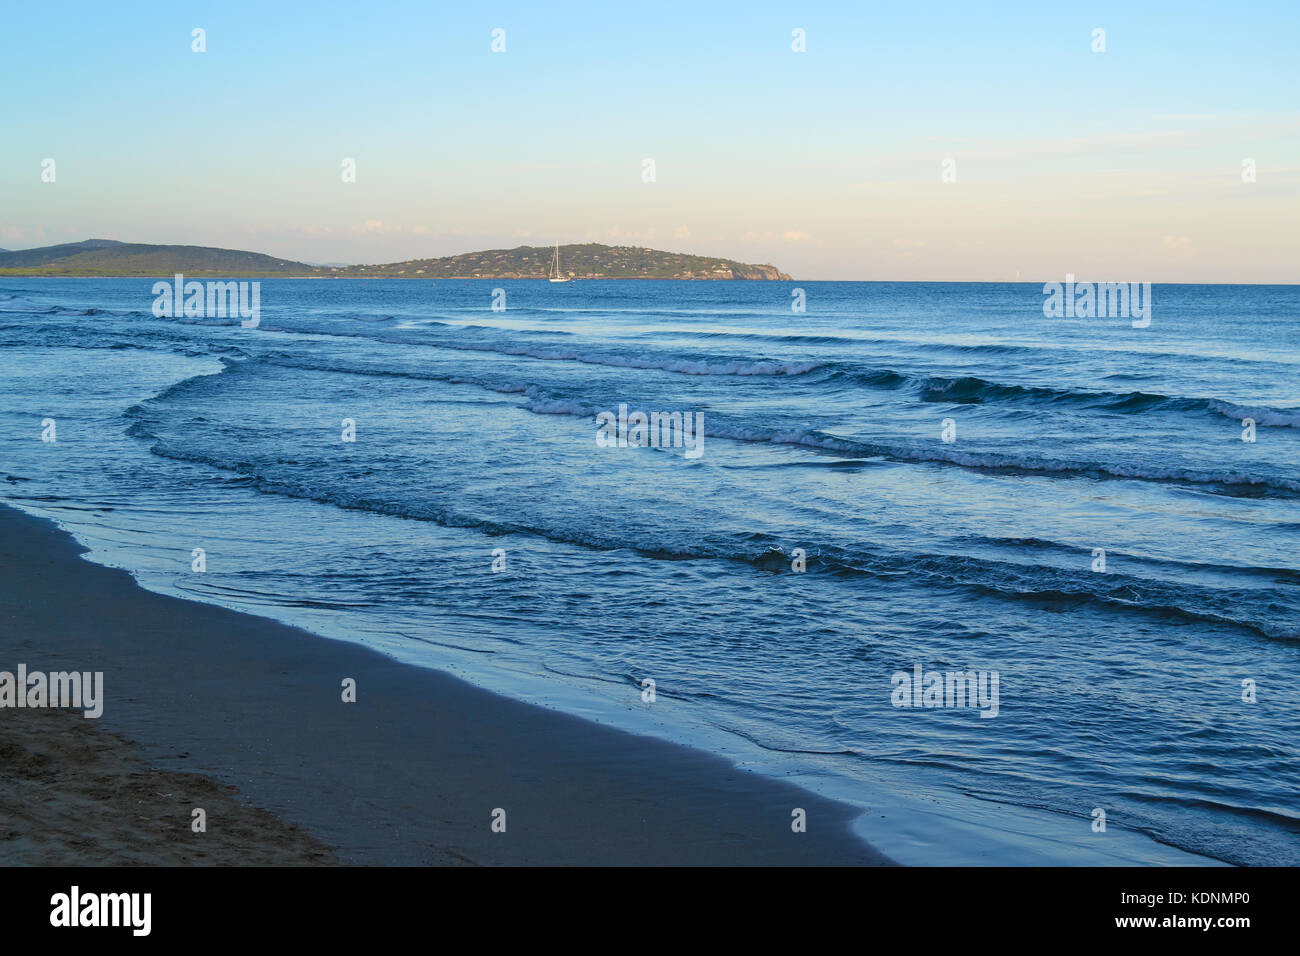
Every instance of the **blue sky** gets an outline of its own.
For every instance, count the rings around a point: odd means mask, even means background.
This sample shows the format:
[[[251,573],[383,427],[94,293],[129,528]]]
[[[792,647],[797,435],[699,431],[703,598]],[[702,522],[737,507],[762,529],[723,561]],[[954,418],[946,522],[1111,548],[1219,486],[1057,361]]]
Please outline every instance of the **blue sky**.
[[[11,4],[0,39],[0,78],[7,93],[0,147],[0,247],[19,248],[92,237],[229,246],[312,261],[378,262],[556,240],[627,243],[771,262],[801,278],[988,279],[1082,277],[1160,281],[1300,281],[1300,3],[1204,3],[648,4],[222,3]],[[193,28],[206,30],[207,53],[191,52]],[[342,159],[356,159],[356,183],[341,182]],[[793,29],[806,31],[807,53],[791,52]],[[506,52],[491,52],[491,30],[505,29]],[[45,158],[56,160],[56,182],[40,181]],[[1093,28],[1105,29],[1106,52],[1092,52]],[[1256,163],[1256,182],[1241,181],[1245,158]],[[955,183],[940,179],[945,159],[954,160]],[[646,158],[655,160],[655,182],[641,179]]]

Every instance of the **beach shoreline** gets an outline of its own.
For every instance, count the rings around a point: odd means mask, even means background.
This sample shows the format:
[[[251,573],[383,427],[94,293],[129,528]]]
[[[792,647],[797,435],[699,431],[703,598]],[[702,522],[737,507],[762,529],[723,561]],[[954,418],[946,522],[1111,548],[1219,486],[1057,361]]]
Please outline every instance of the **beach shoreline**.
[[[82,560],[86,549],[49,521],[0,505],[0,669],[103,671],[105,706],[101,719],[74,718],[107,733],[79,734],[99,751],[134,741],[142,763],[133,772],[197,774],[238,791],[238,804],[270,811],[260,825],[282,835],[300,827],[302,860],[288,853],[282,862],[309,862],[317,840],[341,863],[377,865],[861,865],[891,863],[850,830],[859,810],[732,765],[720,757],[514,701],[437,671],[407,665],[361,646],[324,638],[271,620],[145,591],[126,572]],[[233,827],[220,812],[209,813],[206,834],[193,834],[188,813],[164,825],[173,840],[201,843],[208,862],[239,862]],[[87,865],[174,862],[167,852],[116,854],[98,819],[87,817],[73,858]],[[45,747],[52,728],[72,717],[3,709],[0,721],[27,749]],[[47,826],[41,808],[31,806],[9,829]],[[342,701],[343,679],[356,680],[356,702]],[[807,832],[793,831],[794,810],[806,811]],[[505,832],[493,832],[496,810],[505,810]],[[0,863],[18,859],[0,843]],[[51,847],[48,863],[68,862]],[[60,772],[81,773],[76,760]]]

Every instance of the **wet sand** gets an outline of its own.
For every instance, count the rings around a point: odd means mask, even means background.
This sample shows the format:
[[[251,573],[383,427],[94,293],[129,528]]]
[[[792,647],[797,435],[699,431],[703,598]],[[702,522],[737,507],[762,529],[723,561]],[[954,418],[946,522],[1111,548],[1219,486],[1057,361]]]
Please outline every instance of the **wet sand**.
[[[445,674],[400,663],[360,646],[322,638],[271,620],[147,592],[126,573],[84,560],[81,546],[51,523],[0,505],[0,670],[104,672],[104,716],[94,721],[77,712],[0,709],[0,864],[225,863],[419,865],[856,865],[889,863],[848,830],[856,811],[788,784],[739,769],[713,755],[621,731],[490,693]],[[207,833],[191,832],[191,810],[198,805],[207,811]],[[790,829],[794,807],[807,811],[807,833]],[[356,680],[356,703],[341,701],[343,679]],[[496,809],[505,810],[505,833],[491,828]]]

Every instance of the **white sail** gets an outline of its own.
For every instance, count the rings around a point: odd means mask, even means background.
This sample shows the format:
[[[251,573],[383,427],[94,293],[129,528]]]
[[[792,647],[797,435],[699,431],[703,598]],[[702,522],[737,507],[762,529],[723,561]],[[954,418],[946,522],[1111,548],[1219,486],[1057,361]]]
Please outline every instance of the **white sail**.
[[[561,273],[559,250],[559,243],[557,242],[555,248],[553,259],[548,275],[549,281],[554,282],[565,282],[566,280]]]

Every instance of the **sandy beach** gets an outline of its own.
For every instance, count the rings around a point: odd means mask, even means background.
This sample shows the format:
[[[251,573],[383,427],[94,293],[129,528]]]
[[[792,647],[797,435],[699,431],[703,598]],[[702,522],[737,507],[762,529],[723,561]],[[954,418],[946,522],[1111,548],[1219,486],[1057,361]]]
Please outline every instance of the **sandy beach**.
[[[853,810],[775,780],[745,772],[712,755],[622,732],[489,693],[438,672],[404,665],[364,648],[322,638],[269,620],[146,592],[127,573],[85,561],[78,543],[49,522],[0,506],[0,670],[103,671],[105,711],[97,721],[70,710],[0,709],[0,758],[6,769],[0,789],[0,864],[200,864],[539,865],[858,865],[890,862],[849,833]],[[340,688],[345,677],[356,680],[357,702],[343,703]],[[807,833],[791,832],[791,811],[807,810]],[[206,811],[206,833],[191,832],[194,807]],[[492,831],[493,811],[505,810],[505,833]]]

